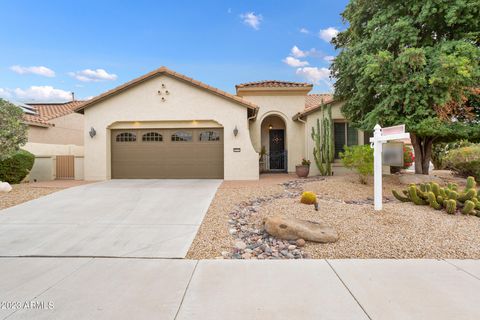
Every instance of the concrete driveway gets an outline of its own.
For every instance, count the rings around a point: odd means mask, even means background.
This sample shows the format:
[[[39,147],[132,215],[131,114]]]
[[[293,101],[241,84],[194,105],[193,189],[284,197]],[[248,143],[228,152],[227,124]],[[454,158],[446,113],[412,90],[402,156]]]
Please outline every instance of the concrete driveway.
[[[0,256],[56,256],[85,257],[129,257],[184,258],[221,181],[222,180],[112,180],[67,189],[23,204],[0,211]]]

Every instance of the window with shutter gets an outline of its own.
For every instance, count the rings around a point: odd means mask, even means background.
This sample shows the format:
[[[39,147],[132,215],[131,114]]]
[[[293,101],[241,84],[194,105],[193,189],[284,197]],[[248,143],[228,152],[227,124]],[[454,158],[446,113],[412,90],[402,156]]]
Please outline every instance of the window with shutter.
[[[345,128],[345,123],[334,123],[334,140],[335,154],[335,158],[339,158],[339,153],[344,151],[344,146],[346,143],[345,135],[345,131],[346,127]]]
[[[352,127],[351,125],[347,123],[346,125],[347,127],[347,145],[350,146],[354,145],[358,145],[358,133],[357,129]]]

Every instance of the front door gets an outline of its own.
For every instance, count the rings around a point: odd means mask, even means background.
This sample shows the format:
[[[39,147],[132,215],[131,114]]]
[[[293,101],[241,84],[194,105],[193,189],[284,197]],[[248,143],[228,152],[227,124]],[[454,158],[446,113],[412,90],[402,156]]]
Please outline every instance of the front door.
[[[270,170],[275,170],[282,171],[286,170],[285,162],[286,164],[285,150],[284,145],[285,147],[284,136],[285,134],[283,129],[271,129],[269,132],[269,146]]]

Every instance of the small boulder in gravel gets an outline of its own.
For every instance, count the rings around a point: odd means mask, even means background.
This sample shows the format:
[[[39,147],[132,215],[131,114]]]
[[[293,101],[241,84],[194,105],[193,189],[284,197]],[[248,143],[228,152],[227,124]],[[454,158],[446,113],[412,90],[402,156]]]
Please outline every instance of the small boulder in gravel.
[[[240,249],[238,250],[243,250],[247,247],[245,243],[242,241],[238,241],[236,242],[235,243],[235,248]]]
[[[307,221],[291,217],[277,216],[270,216],[265,219],[264,223],[265,229],[269,234],[281,239],[288,240],[295,240],[302,239],[315,242],[323,243],[336,242],[338,239],[338,234],[332,227],[328,226],[322,222],[317,222]]]
[[[305,246],[306,243],[304,239],[298,239],[297,241],[296,239],[296,244],[298,247],[302,247]]]
[[[11,191],[12,189],[11,185],[7,182],[4,182],[0,181],[0,193],[3,192],[3,193],[7,193]]]

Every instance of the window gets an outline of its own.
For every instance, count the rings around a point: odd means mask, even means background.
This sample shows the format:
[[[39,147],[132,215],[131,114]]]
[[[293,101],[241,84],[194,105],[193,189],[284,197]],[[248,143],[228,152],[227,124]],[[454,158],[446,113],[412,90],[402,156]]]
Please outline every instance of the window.
[[[190,132],[182,131],[178,131],[171,135],[171,141],[192,141],[192,135]]]
[[[200,133],[199,138],[200,141],[220,141],[220,137],[218,133],[213,131],[205,131]]]
[[[339,158],[339,153],[344,151],[344,145],[350,146],[358,144],[358,133],[357,129],[353,128],[349,123],[343,123],[337,122],[339,123],[334,123],[334,138],[335,154],[335,158]]]
[[[373,136],[373,131],[369,130],[370,131],[364,131],[363,133],[364,141],[364,145],[366,144],[370,144],[370,138],[374,137]]]
[[[132,133],[128,132],[123,132],[116,135],[116,142],[135,142],[136,140],[136,135]]]
[[[156,132],[149,132],[142,135],[142,141],[147,142],[157,141],[158,142],[163,141],[163,138],[161,134]]]

